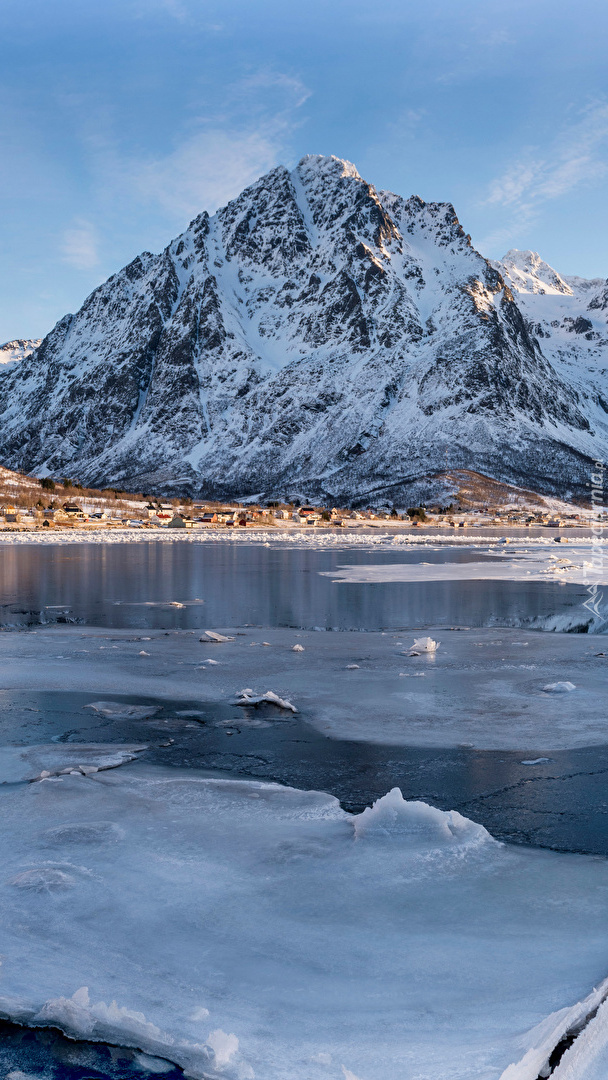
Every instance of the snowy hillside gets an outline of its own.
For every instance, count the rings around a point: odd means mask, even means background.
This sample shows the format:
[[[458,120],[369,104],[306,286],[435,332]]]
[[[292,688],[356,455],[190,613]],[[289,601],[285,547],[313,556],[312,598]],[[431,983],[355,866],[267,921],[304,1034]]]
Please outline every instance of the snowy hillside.
[[[0,365],[9,364],[19,361],[30,355],[41,343],[41,339],[17,339],[0,345]]]
[[[491,264],[472,247],[451,206],[374,190],[347,161],[309,155],[293,171],[276,167],[212,217],[203,212],[160,256],[144,253],[92,293],[77,314],[64,316],[33,354],[0,374],[0,461],[15,469],[75,474],[83,482],[187,493],[314,497],[336,501],[406,501],[415,481],[449,467],[473,469],[496,478],[557,494],[584,493],[593,457],[605,456],[608,439],[608,379],[602,365],[608,339],[608,283],[563,279],[530,253],[509,253],[503,264]]]

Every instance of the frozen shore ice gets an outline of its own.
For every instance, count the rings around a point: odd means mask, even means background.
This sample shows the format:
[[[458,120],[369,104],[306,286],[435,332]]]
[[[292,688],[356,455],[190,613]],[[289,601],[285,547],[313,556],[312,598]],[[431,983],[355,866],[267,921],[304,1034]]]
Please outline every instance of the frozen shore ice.
[[[573,1013],[608,971],[608,938],[605,927],[608,867],[604,861],[502,846],[480,826],[460,815],[404,801],[396,788],[357,817],[346,814],[332,796],[255,782],[210,779],[195,772],[136,764],[83,781],[69,775],[51,783],[19,786],[3,794],[4,827],[0,839],[1,1013],[24,1023],[58,1026],[72,1036],[127,1045],[180,1064],[190,1076],[248,1080],[340,1080],[347,1074],[370,1080],[537,1080],[529,1064],[542,1065]]]

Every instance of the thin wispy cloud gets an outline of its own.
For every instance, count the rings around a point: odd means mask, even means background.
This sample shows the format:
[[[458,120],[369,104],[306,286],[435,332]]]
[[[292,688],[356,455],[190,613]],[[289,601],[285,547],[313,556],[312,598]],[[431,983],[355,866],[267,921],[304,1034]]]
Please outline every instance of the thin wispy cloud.
[[[536,220],[546,205],[551,201],[602,181],[608,174],[608,101],[595,101],[580,112],[576,121],[564,126],[548,149],[543,154],[536,148],[531,148],[511,167],[491,183],[485,205],[502,208],[509,213],[509,220],[505,225],[483,241],[484,245],[491,246],[501,241],[505,242]]]
[[[184,142],[172,153],[163,158],[132,166],[129,181],[143,199],[150,203],[156,203],[171,215],[185,220],[205,209],[212,212],[276,164],[280,151],[280,142],[272,131],[237,131],[225,132],[214,129],[200,132]]]
[[[108,136],[93,135],[88,141],[95,171],[101,177],[105,190],[114,192],[122,200],[133,200],[139,205],[157,206],[179,226],[203,210],[213,212],[278,163],[290,157],[293,134],[302,123],[302,107],[312,93],[298,77],[274,71],[257,71],[229,87],[221,106],[196,117],[191,123],[189,133],[164,155],[153,157],[134,157],[124,153]]]
[[[70,227],[64,232],[60,246],[63,261],[78,269],[85,270],[91,270],[99,264],[99,238],[97,230],[91,222],[83,219],[76,219]]]

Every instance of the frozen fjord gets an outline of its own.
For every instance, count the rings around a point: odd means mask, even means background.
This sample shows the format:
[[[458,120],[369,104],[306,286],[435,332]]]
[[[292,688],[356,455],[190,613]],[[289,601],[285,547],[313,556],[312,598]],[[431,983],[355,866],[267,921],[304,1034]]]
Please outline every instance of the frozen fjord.
[[[203,809],[186,791],[190,782],[209,783],[200,775],[137,765],[85,779],[82,773],[2,791],[3,807],[37,790],[63,792],[43,815],[12,815],[17,841],[3,887],[22,916],[17,928],[29,968],[18,986],[4,965],[6,1011],[29,1022],[62,1023],[72,1034],[134,1044],[182,1063],[195,1075],[241,1078],[400,1077],[534,1080],[561,1033],[598,1002],[576,1005],[607,973],[599,911],[605,912],[604,863],[495,847],[482,830],[466,834],[472,845],[451,844],[446,817],[403,809],[394,795],[380,810],[405,828],[389,859],[390,838],[374,831],[380,849],[358,864],[363,834],[353,844],[353,822],[328,795],[322,813],[305,808],[304,820],[332,821],[331,834],[292,831],[293,810],[278,797],[270,815],[252,820],[250,795],[287,789],[245,783],[231,789],[243,802],[233,817],[208,798]],[[295,703],[301,715],[332,737],[402,745],[520,747],[532,759],[537,749],[606,743],[602,637],[548,635],[522,630],[431,631],[442,644],[434,656],[405,656],[418,633],[329,633],[212,626],[234,641],[198,642],[199,634],[118,631],[66,626],[0,635],[0,686],[87,691],[91,706],[117,695],[228,702],[246,685],[259,694],[271,689]],[[81,747],[48,746],[9,755],[13,779],[101,760]],[[569,1080],[600,1077],[605,1031],[601,1012],[559,1067],[585,1052],[585,1072],[568,1072]],[[500,885],[522,870],[523,878],[513,893],[520,923],[494,903]],[[133,754],[152,728],[128,706],[122,710]],[[542,687],[568,679],[576,689],[557,696]],[[547,908],[553,913],[538,942],[530,943]],[[528,979],[529,962],[536,973],[521,1000],[517,977]],[[165,790],[173,783],[185,793],[179,808]],[[112,939],[105,931],[115,919],[121,932]],[[284,725],[279,711],[260,722]],[[524,1033],[539,1020],[542,1026],[528,1037]]]
[[[417,633],[346,632],[336,633],[266,629],[215,627],[235,640],[219,643],[199,640],[199,633],[150,631],[143,635],[88,627],[54,626],[28,632],[0,634],[0,685],[6,694],[24,689],[90,691],[92,701],[115,695],[151,695],[173,701],[231,702],[245,686],[257,694],[271,690],[294,704],[305,720],[330,737],[404,746],[441,747],[468,745],[482,749],[516,749],[528,752],[606,744],[608,740],[608,717],[605,706],[607,656],[603,656],[603,635],[545,633],[501,628],[432,631],[441,644],[435,654],[407,655]],[[543,688],[567,680],[575,686],[570,693],[553,693]],[[302,652],[292,650],[295,643],[304,647]]]
[[[150,767],[141,762],[87,777],[69,775],[11,787],[2,793],[4,821],[1,843],[1,1013],[28,1023],[58,1026],[73,1036],[130,1045],[181,1064],[194,1077],[340,1080],[351,1074],[362,1080],[534,1080],[564,1031],[599,999],[577,1006],[601,981],[608,966],[605,926],[608,897],[608,866],[604,861],[505,847],[468,819],[404,800],[396,790],[359,816],[347,815],[332,796],[255,782],[212,779],[192,771]]]

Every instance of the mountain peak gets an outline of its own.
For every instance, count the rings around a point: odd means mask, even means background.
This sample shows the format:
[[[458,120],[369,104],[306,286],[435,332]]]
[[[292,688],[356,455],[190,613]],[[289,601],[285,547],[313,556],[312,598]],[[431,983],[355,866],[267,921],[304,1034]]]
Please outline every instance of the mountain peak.
[[[538,252],[527,250],[510,249],[501,260],[502,268],[507,272],[512,288],[519,292],[551,292],[566,295],[572,295],[572,290],[563,277],[541,258]]]
[[[273,498],[306,492],[340,505],[352,500],[390,500],[404,506],[422,498],[420,485],[445,467],[446,449],[451,464],[548,491],[585,491],[589,458],[606,456],[608,386],[600,362],[608,330],[604,294],[583,299],[535,252],[509,251],[499,268],[514,292],[471,245],[451,205],[375,191],[350,162],[334,156],[308,155],[292,170],[277,166],[212,216],[203,213],[158,256],[143,254],[96,289],[75,315],[63,318],[30,357],[0,369],[0,462],[22,470],[75,475],[91,485],[221,496],[261,493]]]
[[[319,173],[325,173],[345,178],[362,179],[355,165],[348,160],[339,158],[333,155],[319,155],[307,154],[298,163],[298,170],[305,172],[313,170]]]

